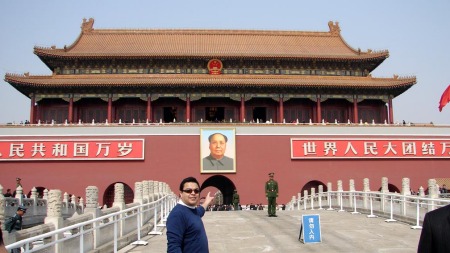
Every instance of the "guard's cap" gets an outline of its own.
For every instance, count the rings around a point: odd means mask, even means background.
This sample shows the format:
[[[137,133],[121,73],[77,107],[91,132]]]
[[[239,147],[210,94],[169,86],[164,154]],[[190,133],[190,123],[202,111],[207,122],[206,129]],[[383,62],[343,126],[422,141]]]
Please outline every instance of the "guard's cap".
[[[274,173],[272,172],[268,174],[270,176],[274,176]]]
[[[17,177],[16,180],[17,181],[21,180],[21,178]]]
[[[17,211],[21,211],[26,212],[27,208],[23,206],[19,206],[17,209]]]

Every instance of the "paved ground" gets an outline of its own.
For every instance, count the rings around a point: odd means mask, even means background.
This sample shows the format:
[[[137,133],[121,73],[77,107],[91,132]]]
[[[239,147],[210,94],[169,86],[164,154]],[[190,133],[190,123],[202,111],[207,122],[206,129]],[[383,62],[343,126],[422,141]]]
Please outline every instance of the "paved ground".
[[[277,211],[278,217],[268,217],[266,211],[237,211],[207,212],[203,218],[209,242],[210,253],[220,253],[231,252],[235,253],[274,252],[280,253],[299,252],[356,252],[404,253],[411,252],[416,252],[417,245],[421,230],[410,229],[410,225],[397,222],[385,222],[385,218],[368,218],[363,214],[353,214],[346,212],[319,210],[302,210],[298,211]],[[302,214],[320,214],[322,243],[304,244],[298,241]],[[145,246],[128,246],[119,252],[125,253],[154,252],[167,252],[165,228],[162,235],[153,235],[142,238],[149,243]]]

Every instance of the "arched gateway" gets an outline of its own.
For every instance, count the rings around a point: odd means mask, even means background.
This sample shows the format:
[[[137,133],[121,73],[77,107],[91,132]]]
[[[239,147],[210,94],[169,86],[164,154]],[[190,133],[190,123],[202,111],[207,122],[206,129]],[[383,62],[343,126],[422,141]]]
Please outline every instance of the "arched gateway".
[[[232,204],[232,198],[234,189],[236,189],[236,188],[234,184],[230,179],[225,176],[221,175],[215,175],[206,179],[201,186],[201,190],[202,190],[208,187],[214,187],[216,188],[222,193],[223,197],[223,204],[228,205]]]

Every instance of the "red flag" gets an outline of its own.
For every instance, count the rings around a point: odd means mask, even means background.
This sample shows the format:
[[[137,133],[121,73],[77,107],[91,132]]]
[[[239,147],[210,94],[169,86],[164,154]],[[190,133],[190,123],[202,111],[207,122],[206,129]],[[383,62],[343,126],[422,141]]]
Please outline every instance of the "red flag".
[[[450,102],[450,84],[443,93],[440,100],[439,105],[439,111],[442,111],[443,107],[448,103]]]

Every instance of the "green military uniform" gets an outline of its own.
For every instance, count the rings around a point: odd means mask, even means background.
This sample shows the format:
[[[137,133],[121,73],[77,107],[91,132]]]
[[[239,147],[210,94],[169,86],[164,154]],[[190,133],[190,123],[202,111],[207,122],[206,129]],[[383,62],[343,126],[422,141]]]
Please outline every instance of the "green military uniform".
[[[268,199],[268,213],[269,217],[276,217],[276,197],[278,197],[278,182],[273,179],[274,173],[269,173],[269,177],[270,177],[269,181],[266,182],[265,187],[266,196]]]
[[[239,206],[240,200],[239,193],[238,195],[237,190],[234,190],[233,197],[232,201],[234,208],[235,211],[240,210]]]

